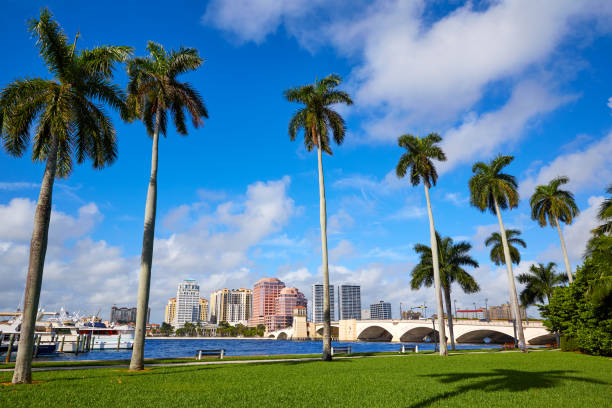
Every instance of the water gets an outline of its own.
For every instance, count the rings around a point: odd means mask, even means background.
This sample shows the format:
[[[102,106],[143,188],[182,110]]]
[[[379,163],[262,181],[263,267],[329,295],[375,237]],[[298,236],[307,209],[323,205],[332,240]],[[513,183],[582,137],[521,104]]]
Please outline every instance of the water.
[[[228,356],[249,355],[314,354],[321,353],[322,341],[303,341],[255,339],[199,339],[146,339],[145,348],[145,358],[167,358],[190,357],[195,356],[197,349],[225,349]],[[50,361],[96,360],[129,359],[131,355],[131,350],[94,350],[76,355],[72,353],[61,353],[54,356],[42,357],[38,360]],[[379,342],[332,342],[332,346],[350,346],[353,353],[364,352],[399,351],[401,346],[397,343]],[[497,349],[500,345],[474,344],[460,344],[455,347],[459,350],[465,349],[486,348]],[[408,344],[418,344],[420,350],[433,350],[434,346],[432,343],[404,343]]]

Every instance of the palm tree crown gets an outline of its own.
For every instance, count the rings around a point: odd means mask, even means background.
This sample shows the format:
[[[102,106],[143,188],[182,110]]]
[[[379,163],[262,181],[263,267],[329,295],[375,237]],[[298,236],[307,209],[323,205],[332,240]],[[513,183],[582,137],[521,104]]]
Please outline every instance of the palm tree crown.
[[[194,127],[198,127],[203,124],[203,118],[208,118],[208,113],[201,96],[189,83],[180,82],[175,78],[181,74],[197,69],[204,61],[199,55],[197,49],[181,47],[178,51],[166,52],[160,44],[149,41],[146,48],[149,52],[150,56],[134,58],[128,62],[127,69],[129,77],[128,92],[129,119],[142,118],[150,136],[154,134],[156,119],[159,115],[159,132],[166,135],[167,127],[167,111],[171,112],[177,132],[182,135],[187,135],[185,110],[190,115]]]
[[[539,185],[530,199],[530,203],[532,211],[531,216],[533,220],[537,220],[540,226],[544,227],[548,224],[552,227],[556,227],[556,220],[570,225],[572,221],[578,214],[579,210],[576,204],[572,193],[565,190],[559,189],[559,187],[569,182],[569,178],[565,177],[557,177],[551,181],[548,185]]]
[[[490,259],[497,265],[501,265],[505,263],[502,238],[499,232],[493,232],[485,241],[486,246],[492,246],[490,254]],[[518,236],[522,233],[518,230],[511,229],[506,231],[506,235],[510,254],[511,262],[519,265],[521,258],[520,253],[517,247],[519,245],[526,249],[526,242]]]
[[[410,134],[406,134],[399,137],[398,142],[399,146],[404,148],[408,151],[402,155],[396,167],[396,173],[398,177],[404,177],[410,167],[410,180],[413,186],[420,184],[421,178],[425,185],[429,188],[437,183],[438,174],[432,159],[440,161],[446,161],[446,155],[437,144],[443,139],[436,133],[431,133],[423,139]]]
[[[29,79],[23,78],[14,80],[0,92],[0,130],[5,151],[14,156],[22,156],[29,142],[32,124],[37,121],[34,127],[34,141],[32,159],[36,161],[44,161],[51,150],[57,151],[56,177],[68,177],[73,167],[72,154],[80,164],[87,158],[92,160],[94,168],[101,168],[113,162],[117,156],[116,137],[111,120],[103,108],[102,103],[122,111],[124,95],[119,87],[111,83],[114,64],[125,61],[132,51],[132,47],[118,46],[104,46],[91,49],[76,50],[76,42],[70,45],[66,35],[47,9],[43,9],[39,19],[30,19],[29,31],[36,39],[40,54],[54,78],[50,79],[35,78]]]
[[[466,266],[477,268],[480,264],[468,254],[472,247],[470,243],[464,241],[456,243],[449,237],[442,238],[436,231],[436,238],[438,243],[440,267],[441,283],[444,288],[449,288],[453,282],[457,282],[465,293],[474,293],[480,290],[479,286],[475,280],[464,268]],[[420,259],[419,263],[413,268],[411,283],[411,288],[415,290],[424,285],[430,288],[433,284],[434,280],[431,247],[421,244],[416,244],[414,248],[415,252],[419,255]]]
[[[300,103],[305,106],[296,111],[289,123],[288,131],[291,141],[295,140],[300,129],[304,132],[304,143],[307,151],[312,151],[315,146],[319,146],[319,139],[321,143],[321,149],[331,155],[332,151],[330,147],[329,130],[330,128],[334,141],[339,145],[343,143],[346,131],[345,120],[329,106],[340,103],[352,105],[353,101],[346,92],[334,89],[343,81],[338,75],[332,74],[319,81],[315,79],[315,84],[295,87],[288,89],[283,93],[288,101]]]
[[[519,196],[517,189],[518,185],[514,176],[502,172],[503,168],[511,163],[514,157],[510,156],[499,155],[488,164],[482,162],[478,162],[473,166],[472,170],[474,174],[469,182],[471,204],[484,212],[488,209],[495,214],[495,202],[502,209],[513,208],[518,206]]]
[[[536,302],[544,303],[545,299],[549,301],[555,287],[565,284],[568,280],[568,275],[555,272],[556,264],[551,262],[546,265],[542,264],[535,265],[531,265],[529,272],[518,275],[517,279],[519,283],[526,285],[520,295],[521,302],[525,307]]]
[[[599,210],[598,214],[598,218],[605,223],[592,230],[597,235],[612,234],[612,184],[609,185],[606,191],[611,197],[606,198],[602,203]]]

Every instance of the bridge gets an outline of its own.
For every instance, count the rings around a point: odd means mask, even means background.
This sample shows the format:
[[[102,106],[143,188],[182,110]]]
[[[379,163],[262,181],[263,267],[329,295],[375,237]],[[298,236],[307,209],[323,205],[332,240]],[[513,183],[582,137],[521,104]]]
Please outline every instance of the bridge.
[[[439,335],[431,319],[417,320],[357,320],[351,319],[332,322],[332,338],[342,341],[377,341],[400,342],[421,342]],[[513,321],[497,321],[453,320],[455,343],[483,343],[487,340],[492,343],[500,343],[513,342],[515,338]],[[278,339],[317,339],[322,338],[323,324],[307,322],[307,332],[290,327],[267,333],[266,337]],[[535,345],[541,345],[553,343],[556,339],[540,321],[523,322],[526,344]],[[447,341],[451,341],[448,337],[449,329],[446,321],[446,329]]]

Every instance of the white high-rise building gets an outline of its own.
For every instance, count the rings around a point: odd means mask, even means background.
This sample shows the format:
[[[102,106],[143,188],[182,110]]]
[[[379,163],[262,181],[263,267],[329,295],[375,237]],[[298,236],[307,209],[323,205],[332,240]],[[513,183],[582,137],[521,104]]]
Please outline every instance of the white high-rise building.
[[[323,288],[324,284],[313,284],[312,287],[312,320],[316,323],[324,322],[323,309],[324,300],[323,296],[324,292]],[[334,286],[329,284],[330,310],[330,320],[335,321],[334,296]]]
[[[211,322],[218,324],[223,321],[230,323],[241,323],[246,324],[246,321],[251,317],[253,294],[253,290],[243,288],[230,290],[226,288],[215,291],[211,295],[211,305],[210,310]]]
[[[186,322],[197,323],[200,317],[200,294],[199,285],[192,279],[187,279],[178,285],[176,300],[176,310],[174,318],[173,327],[178,328],[183,327]]]
[[[343,284],[338,286],[338,320],[353,319],[362,320],[361,311],[361,306],[360,285],[353,285]]]
[[[387,302],[382,301],[370,305],[370,318],[373,320],[387,320],[392,319],[391,304]]]

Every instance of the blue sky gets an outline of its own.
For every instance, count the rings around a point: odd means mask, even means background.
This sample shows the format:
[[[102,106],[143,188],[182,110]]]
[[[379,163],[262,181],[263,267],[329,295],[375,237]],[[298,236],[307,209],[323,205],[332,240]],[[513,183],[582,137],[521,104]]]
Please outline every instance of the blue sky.
[[[197,48],[206,61],[202,68],[183,77],[201,91],[211,115],[205,126],[182,138],[172,130],[160,145],[158,213],[151,302],[153,322],[162,320],[163,306],[182,278],[191,277],[199,281],[204,296],[220,287],[251,287],[259,277],[276,276],[310,296],[310,285],[320,279],[320,248],[316,154],[306,152],[301,141],[289,142],[286,125],[296,107],[283,100],[282,90],[334,72],[346,79],[342,86],[356,101],[352,107],[339,107],[349,126],[345,143],[324,159],[327,192],[331,281],[362,284],[363,307],[381,299],[390,301],[397,317],[401,301],[404,305],[433,304],[433,289],[409,290],[409,272],[417,260],[411,247],[418,242],[427,243],[429,236],[423,190],[395,177],[394,168],[401,153],[395,141],[400,134],[439,132],[449,161],[439,166],[441,176],[431,195],[436,225],[441,234],[471,242],[481,267],[473,271],[483,291],[470,297],[454,290],[459,306],[503,303],[508,297],[505,271],[491,264],[483,240],[497,228],[495,217],[469,207],[467,184],[474,161],[488,160],[500,152],[517,156],[508,170],[518,178],[522,200],[520,207],[504,214],[506,225],[521,229],[528,246],[515,273],[526,272],[532,263],[555,261],[563,272],[559,241],[555,230],[539,228],[529,217],[528,199],[534,187],[560,175],[568,175],[582,213],[572,225],[564,228],[572,264],[578,264],[605,186],[612,180],[612,148],[609,68],[611,60],[612,4],[599,0],[542,2],[516,1],[372,1],[277,0],[227,1],[181,2],[172,8],[165,2],[92,3],[15,1],[5,2],[1,16],[6,59],[0,67],[1,86],[18,77],[49,77],[25,26],[47,4],[70,38],[80,31],[79,48],[105,44],[134,46],[136,55],[143,55],[147,40],[161,42],[168,50],[183,45]],[[66,308],[107,315],[112,304],[135,305],[145,197],[150,165],[151,143],[140,123],[125,124],[113,113],[119,144],[119,160],[104,171],[93,170],[89,163],[76,167],[69,179],[57,181],[41,305],[48,309]],[[12,158],[2,151],[0,163],[0,309],[13,309],[21,302],[34,209],[43,168],[26,157]],[[124,86],[127,78],[120,66],[115,81]]]

